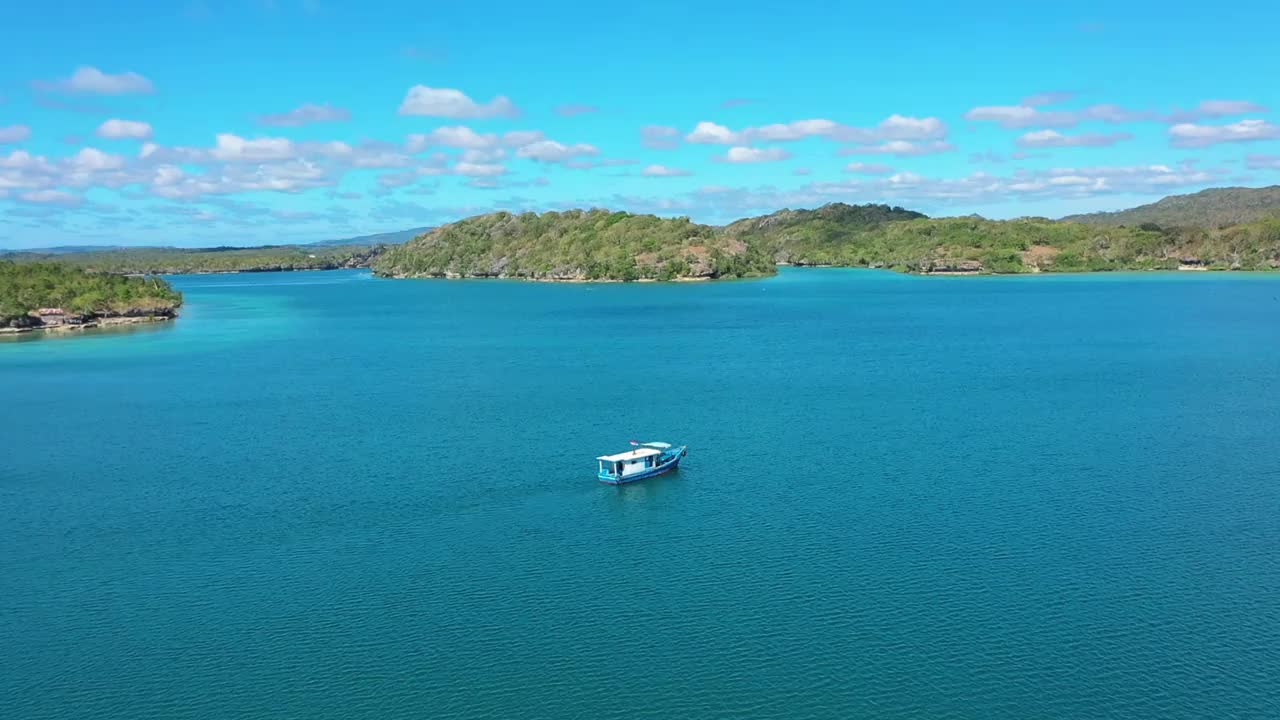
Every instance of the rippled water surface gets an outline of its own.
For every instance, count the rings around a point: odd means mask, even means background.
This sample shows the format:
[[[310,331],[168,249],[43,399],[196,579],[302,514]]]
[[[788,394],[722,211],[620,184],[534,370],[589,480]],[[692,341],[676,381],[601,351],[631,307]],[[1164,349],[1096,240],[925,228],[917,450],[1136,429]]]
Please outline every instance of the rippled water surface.
[[[178,323],[130,332],[0,342],[0,716],[7,718],[731,718],[1280,718],[1280,278],[1197,274],[1002,278],[916,278],[867,271],[791,270],[770,281],[630,286],[375,280],[360,272],[176,277],[189,305]],[[689,443],[687,463],[677,474],[615,489],[595,482],[594,455],[624,449],[628,438]]]

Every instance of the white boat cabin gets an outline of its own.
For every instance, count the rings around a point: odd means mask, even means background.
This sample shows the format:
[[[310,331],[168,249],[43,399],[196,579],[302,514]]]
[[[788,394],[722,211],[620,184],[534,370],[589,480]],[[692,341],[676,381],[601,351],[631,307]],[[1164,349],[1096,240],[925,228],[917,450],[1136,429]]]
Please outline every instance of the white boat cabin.
[[[624,477],[649,470],[660,464],[660,460],[663,450],[653,447],[640,447],[626,452],[605,456],[601,456],[597,458],[600,464],[600,473],[617,476]]]

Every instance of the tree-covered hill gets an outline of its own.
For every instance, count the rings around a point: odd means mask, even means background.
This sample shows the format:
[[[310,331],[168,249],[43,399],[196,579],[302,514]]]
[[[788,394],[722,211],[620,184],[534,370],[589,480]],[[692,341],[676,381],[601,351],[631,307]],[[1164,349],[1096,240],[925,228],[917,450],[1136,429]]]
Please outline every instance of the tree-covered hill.
[[[1280,185],[1260,188],[1231,187],[1209,189],[1191,194],[1168,196],[1154,203],[1119,211],[1074,215],[1063,218],[1064,221],[1101,225],[1130,225],[1153,224],[1163,227],[1191,227],[1221,229],[1231,225],[1254,222],[1262,219],[1280,217]]]
[[[86,271],[63,263],[17,263],[0,260],[0,328],[19,328],[37,326],[42,323],[37,316],[40,310],[57,310],[78,320],[90,318],[128,316],[149,316],[172,317],[182,302],[182,295],[162,279],[151,277],[131,277]]]
[[[845,249],[858,243],[860,237],[869,231],[891,222],[925,218],[925,214],[886,205],[850,205],[842,203],[831,203],[812,210],[796,210],[786,209],[766,215],[739,220],[725,227],[726,234],[758,247],[778,262],[801,264],[834,264],[833,258],[841,256]]]
[[[1280,268],[1280,220],[1267,220],[1218,230],[1145,227],[1104,227],[1034,218],[997,221],[973,217],[954,217],[887,222],[839,235],[836,241],[806,244],[784,242],[781,247],[796,263],[860,267],[882,267],[911,272],[981,272],[1012,273],[1045,271],[1064,272],[1197,267],[1220,269],[1266,270]],[[788,232],[803,237],[808,229],[802,224]],[[771,249],[775,240],[765,237]]]
[[[397,277],[502,277],[556,280],[661,280],[760,276],[775,273],[773,259],[756,246],[749,246],[712,226],[697,224],[686,218],[664,219],[655,216],[598,210],[516,214],[501,212],[474,217],[437,228],[401,246],[390,248],[371,265],[378,275]]]

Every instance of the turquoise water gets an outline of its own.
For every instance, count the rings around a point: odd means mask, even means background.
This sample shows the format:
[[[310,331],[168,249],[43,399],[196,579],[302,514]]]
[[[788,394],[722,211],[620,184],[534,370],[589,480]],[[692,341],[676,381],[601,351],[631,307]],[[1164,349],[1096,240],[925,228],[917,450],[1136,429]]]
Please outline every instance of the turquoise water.
[[[179,322],[129,332],[0,342],[0,716],[7,718],[812,718],[1278,718],[1280,706],[1280,278],[1242,275],[1117,275],[1017,278],[917,278],[870,271],[790,270],[769,281],[665,285],[603,285],[375,280],[360,272],[176,277],[189,305]],[[596,483],[594,455],[624,449],[629,438],[688,442],[691,451],[679,473],[617,489]]]

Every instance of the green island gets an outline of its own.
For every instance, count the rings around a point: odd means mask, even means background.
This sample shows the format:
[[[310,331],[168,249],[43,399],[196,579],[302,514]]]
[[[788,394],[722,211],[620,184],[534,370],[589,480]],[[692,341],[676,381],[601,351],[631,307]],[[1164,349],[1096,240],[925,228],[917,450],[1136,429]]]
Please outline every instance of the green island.
[[[694,223],[687,218],[664,219],[654,216],[595,209],[537,214],[500,212],[474,217],[439,227],[406,243],[386,250],[371,265],[375,274],[385,277],[518,278],[552,281],[593,281],[683,280],[754,277],[775,273],[774,261],[757,246],[750,246],[712,226]]]
[[[161,278],[126,276],[89,271],[61,263],[18,263],[0,260],[0,333],[15,333],[41,329],[75,330],[91,327],[161,321],[175,318],[183,296]]]
[[[761,277],[774,274],[778,265],[881,268],[916,274],[998,274],[1140,270],[1280,270],[1280,186],[1260,188],[1220,188],[1174,197],[1128,210],[1054,219],[1033,217],[994,221],[975,216],[930,218],[919,212],[890,205],[832,203],[813,210],[783,210],[718,226],[696,223],[685,217],[669,218],[600,209],[537,213],[494,212],[440,226],[306,245],[188,249],[166,248],[119,248],[52,253],[18,252],[0,256],[19,264],[55,262],[98,273],[133,275],[273,271],[370,267],[377,276],[395,278],[511,278],[546,281],[679,281]]]
[[[933,218],[897,206],[832,203],[813,210],[784,210],[715,227],[680,218],[668,219],[603,210],[513,214],[502,212],[470,218],[435,229],[379,255],[370,264],[376,274],[386,277],[486,277],[573,281],[677,280],[755,277],[773,274],[777,264],[880,268],[919,274],[995,274],[1137,270],[1280,270],[1280,187],[1254,189],[1226,188],[1173,198],[1108,216],[1091,216],[1088,222],[1042,218],[988,220],[977,216]],[[1128,217],[1144,218],[1139,224],[1125,224]]]

